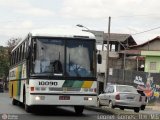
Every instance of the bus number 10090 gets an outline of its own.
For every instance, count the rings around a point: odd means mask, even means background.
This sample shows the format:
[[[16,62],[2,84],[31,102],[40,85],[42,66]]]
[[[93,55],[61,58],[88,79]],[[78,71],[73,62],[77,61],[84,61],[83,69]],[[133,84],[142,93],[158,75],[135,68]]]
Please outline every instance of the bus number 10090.
[[[39,85],[44,85],[57,86],[58,84],[58,82],[52,81],[39,81]]]

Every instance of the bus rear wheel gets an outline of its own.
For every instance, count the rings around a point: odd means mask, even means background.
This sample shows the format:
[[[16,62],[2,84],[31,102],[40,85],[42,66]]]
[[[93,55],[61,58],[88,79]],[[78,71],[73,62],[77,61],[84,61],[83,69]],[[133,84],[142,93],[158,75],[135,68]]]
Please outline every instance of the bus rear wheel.
[[[13,89],[13,84],[12,87],[11,95],[12,99],[12,105],[17,105],[18,103],[18,102],[15,98],[14,100],[13,92],[14,94]]]
[[[13,98],[12,101],[12,105],[17,105],[18,103],[18,101],[17,100]]]
[[[77,115],[82,115],[84,108],[84,106],[74,106],[75,111]]]

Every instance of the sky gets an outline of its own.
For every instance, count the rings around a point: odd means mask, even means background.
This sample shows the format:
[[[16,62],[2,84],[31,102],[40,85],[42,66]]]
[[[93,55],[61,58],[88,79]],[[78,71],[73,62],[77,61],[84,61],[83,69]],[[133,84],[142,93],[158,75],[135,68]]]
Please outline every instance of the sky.
[[[35,29],[38,30],[44,29],[58,28],[56,27],[65,28],[70,28],[77,27],[76,24],[81,24],[91,30],[95,30],[107,32],[108,30],[108,17],[111,16],[111,33],[120,33],[131,34],[132,36],[138,44],[145,42],[154,38],[160,35],[160,28],[151,31],[138,34],[137,33],[160,27],[160,13],[159,15],[160,7],[160,0],[0,0],[0,46],[3,45],[3,46],[7,45],[7,41],[12,38],[23,38],[31,31]],[[86,29],[84,28],[77,28],[80,29]]]

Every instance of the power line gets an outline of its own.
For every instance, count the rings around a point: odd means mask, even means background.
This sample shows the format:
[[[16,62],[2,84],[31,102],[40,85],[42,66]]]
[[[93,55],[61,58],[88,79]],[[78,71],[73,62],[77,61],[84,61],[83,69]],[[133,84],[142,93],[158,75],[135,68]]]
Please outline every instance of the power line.
[[[144,33],[158,29],[160,29],[160,25],[159,27],[157,27],[147,30],[140,32],[138,32],[131,35],[134,35],[140,34]]]
[[[126,16],[128,15],[124,16],[113,16],[113,18],[124,18],[127,17],[125,18],[134,17],[143,17],[154,16],[158,16],[160,15],[152,14],[146,14],[142,15],[130,15]]]

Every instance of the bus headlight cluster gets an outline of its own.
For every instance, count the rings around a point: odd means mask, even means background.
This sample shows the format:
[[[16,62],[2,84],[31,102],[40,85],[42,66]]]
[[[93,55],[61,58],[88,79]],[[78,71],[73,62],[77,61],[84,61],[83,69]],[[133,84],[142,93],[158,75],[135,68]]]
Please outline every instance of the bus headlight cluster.
[[[46,99],[45,98],[45,96],[35,96],[35,100],[37,101]]]
[[[92,101],[94,99],[91,97],[84,97],[84,100]]]
[[[35,87],[35,90],[38,91],[46,91],[48,89],[45,87]]]

